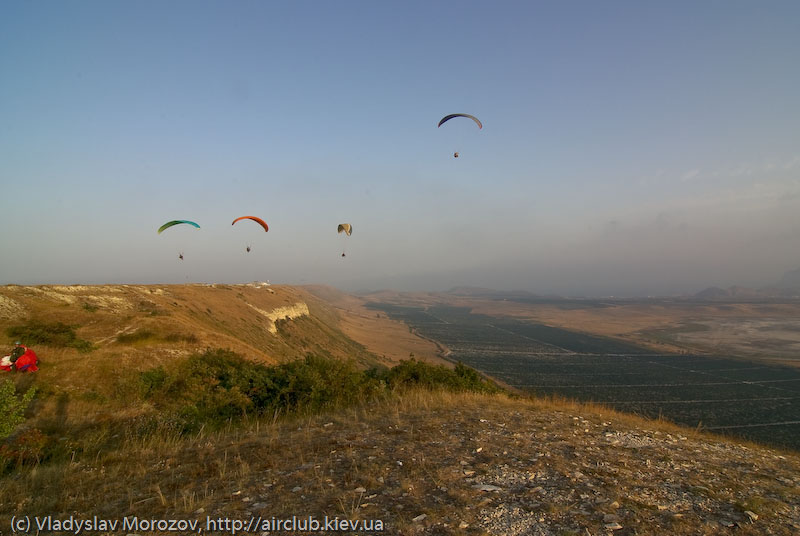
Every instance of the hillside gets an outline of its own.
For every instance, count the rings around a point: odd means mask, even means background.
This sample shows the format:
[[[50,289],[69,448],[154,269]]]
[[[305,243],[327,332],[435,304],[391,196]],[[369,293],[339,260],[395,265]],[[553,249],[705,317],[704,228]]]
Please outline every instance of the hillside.
[[[0,287],[0,327],[8,345],[14,342],[5,330],[23,325],[33,337],[43,331],[61,334],[58,343],[33,345],[42,359],[40,372],[7,374],[20,392],[35,387],[37,395],[20,430],[0,447],[0,535],[6,532],[12,515],[52,522],[41,531],[53,533],[52,520],[142,520],[175,519],[220,534],[219,520],[243,520],[236,533],[291,534],[262,523],[277,518],[325,518],[383,524],[383,534],[544,535],[579,534],[796,534],[800,527],[800,455],[618,413],[603,407],[549,400],[413,387],[419,368],[411,370],[409,387],[377,391],[377,376],[360,376],[359,396],[340,404],[256,413],[243,399],[242,386],[270,385],[277,377],[259,364],[298,363],[309,353],[360,368],[392,365],[411,355],[436,362],[437,345],[413,335],[407,327],[364,305],[364,300],[327,288],[254,285]],[[327,388],[341,392],[355,376],[349,369],[322,364],[324,375],[298,366],[290,379],[314,398]],[[81,533],[168,534],[147,525],[128,525],[121,532],[110,527]],[[230,348],[245,359],[237,360],[206,348]],[[361,533],[339,528],[318,533]],[[55,330],[59,321],[73,330]]]
[[[0,336],[5,336],[6,328],[33,320],[49,323],[61,322],[74,327],[77,336],[93,345],[93,356],[113,354],[114,358],[131,364],[157,362],[209,347],[230,348],[264,363],[277,363],[313,352],[338,358],[354,359],[365,365],[396,362],[412,353],[423,359],[436,360],[436,346],[417,338],[407,337],[387,343],[388,337],[379,340],[353,328],[356,316],[361,323],[369,322],[370,331],[394,333],[408,330],[395,322],[360,309],[358,303],[350,304],[350,311],[338,306],[332,298],[328,303],[300,287],[270,286],[264,282],[241,285],[161,285],[145,286],[123,285],[79,286],[0,287]],[[329,296],[347,296],[328,289]],[[40,352],[42,359],[47,360],[48,352]],[[77,352],[58,350],[71,356]],[[14,343],[11,337],[6,337],[8,344]]]

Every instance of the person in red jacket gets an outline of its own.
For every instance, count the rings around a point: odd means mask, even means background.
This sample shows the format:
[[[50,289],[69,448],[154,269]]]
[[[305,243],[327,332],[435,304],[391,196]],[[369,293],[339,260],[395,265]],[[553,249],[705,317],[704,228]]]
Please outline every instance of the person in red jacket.
[[[22,372],[26,371],[31,372],[38,371],[38,358],[33,350],[17,343],[17,346],[24,349],[22,355],[18,357],[14,363],[16,370]]]

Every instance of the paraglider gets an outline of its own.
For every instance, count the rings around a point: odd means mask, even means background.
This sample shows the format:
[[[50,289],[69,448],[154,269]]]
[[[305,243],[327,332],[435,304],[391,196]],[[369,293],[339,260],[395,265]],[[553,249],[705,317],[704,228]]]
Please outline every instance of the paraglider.
[[[345,233],[345,235],[349,237],[352,233],[352,225],[348,223],[343,223],[338,225],[337,232],[339,234]],[[343,252],[341,256],[345,258],[345,250],[343,247]]]
[[[446,122],[454,118],[459,117],[464,117],[473,120],[477,124],[479,129],[482,129],[482,124],[480,120],[474,116],[467,114],[460,113],[456,114],[451,114],[444,117],[438,122],[437,128],[442,126]],[[459,152],[457,151],[453,153],[454,158],[459,158]]]
[[[237,222],[244,219],[249,219],[254,221],[263,227],[266,233],[269,229],[267,223],[263,220],[262,219],[255,216],[243,216],[237,218],[233,220],[232,225],[233,225]]]
[[[440,120],[437,127],[441,127],[441,125],[450,120],[456,117],[463,117],[471,119],[478,125],[479,129],[482,129],[482,124],[479,119],[474,116],[467,114],[460,113],[456,114],[451,114],[444,117]]]
[[[199,229],[200,227],[198,224],[192,221],[184,220],[172,220],[162,225],[158,230],[158,234],[160,234],[166,229],[179,224],[188,224],[193,226]]]
[[[263,228],[266,233],[269,229],[267,223],[262,219],[255,216],[243,216],[237,218],[233,220],[232,225],[233,225],[239,221],[245,219],[249,219],[254,221],[259,224]],[[251,250],[251,246],[247,244],[246,251],[248,254]]]
[[[157,233],[160,234],[165,230],[171,227],[181,224],[187,224],[193,226],[198,229],[201,227],[196,223],[192,221],[186,220],[173,220],[164,224],[158,229]],[[179,260],[184,260],[183,252],[180,252],[178,256]]]

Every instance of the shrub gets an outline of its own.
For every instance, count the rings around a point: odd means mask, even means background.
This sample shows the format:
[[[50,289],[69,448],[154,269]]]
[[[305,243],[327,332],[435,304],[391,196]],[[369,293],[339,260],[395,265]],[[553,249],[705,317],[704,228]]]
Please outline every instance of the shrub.
[[[475,370],[459,363],[451,370],[442,365],[432,365],[412,359],[400,361],[400,364],[390,369],[381,375],[389,387],[395,389],[399,388],[420,387],[431,389],[441,388],[457,392],[471,391],[476,392],[492,393],[501,391],[496,385],[483,379]]]
[[[16,389],[12,381],[6,380],[0,384],[0,440],[8,437],[24,419],[24,413],[31,401],[35,393],[35,389],[31,388],[21,397],[16,397]]]
[[[78,338],[73,327],[60,322],[54,323],[46,323],[35,320],[32,320],[26,324],[7,328],[6,332],[9,337],[21,340],[25,345],[40,344],[55,347],[69,347],[74,348],[81,352],[88,352],[94,349],[91,342]]]
[[[0,447],[0,463],[2,463],[4,470],[11,466],[16,465],[18,466],[37,463],[41,461],[46,447],[48,443],[48,438],[38,429],[34,428],[21,433],[5,444]]]
[[[155,403],[164,414],[176,419],[182,432],[194,431],[205,425],[214,426],[248,414],[311,413],[333,408],[367,402],[387,391],[387,386],[393,389],[417,387],[440,388],[456,391],[498,392],[498,388],[480,377],[477,372],[460,364],[454,370],[410,360],[388,370],[359,370],[354,363],[308,354],[305,359],[274,366],[267,366],[249,361],[231,351],[216,349],[191,356],[181,368],[175,367],[168,371],[161,367],[140,373],[140,391],[144,397]]]

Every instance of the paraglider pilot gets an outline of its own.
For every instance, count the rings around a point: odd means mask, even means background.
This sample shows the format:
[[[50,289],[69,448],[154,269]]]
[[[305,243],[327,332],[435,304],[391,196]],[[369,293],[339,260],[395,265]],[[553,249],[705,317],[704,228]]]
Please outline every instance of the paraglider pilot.
[[[20,341],[15,341],[15,347],[10,354],[11,362],[15,364],[16,360],[24,354],[26,350],[25,346],[21,345]]]

